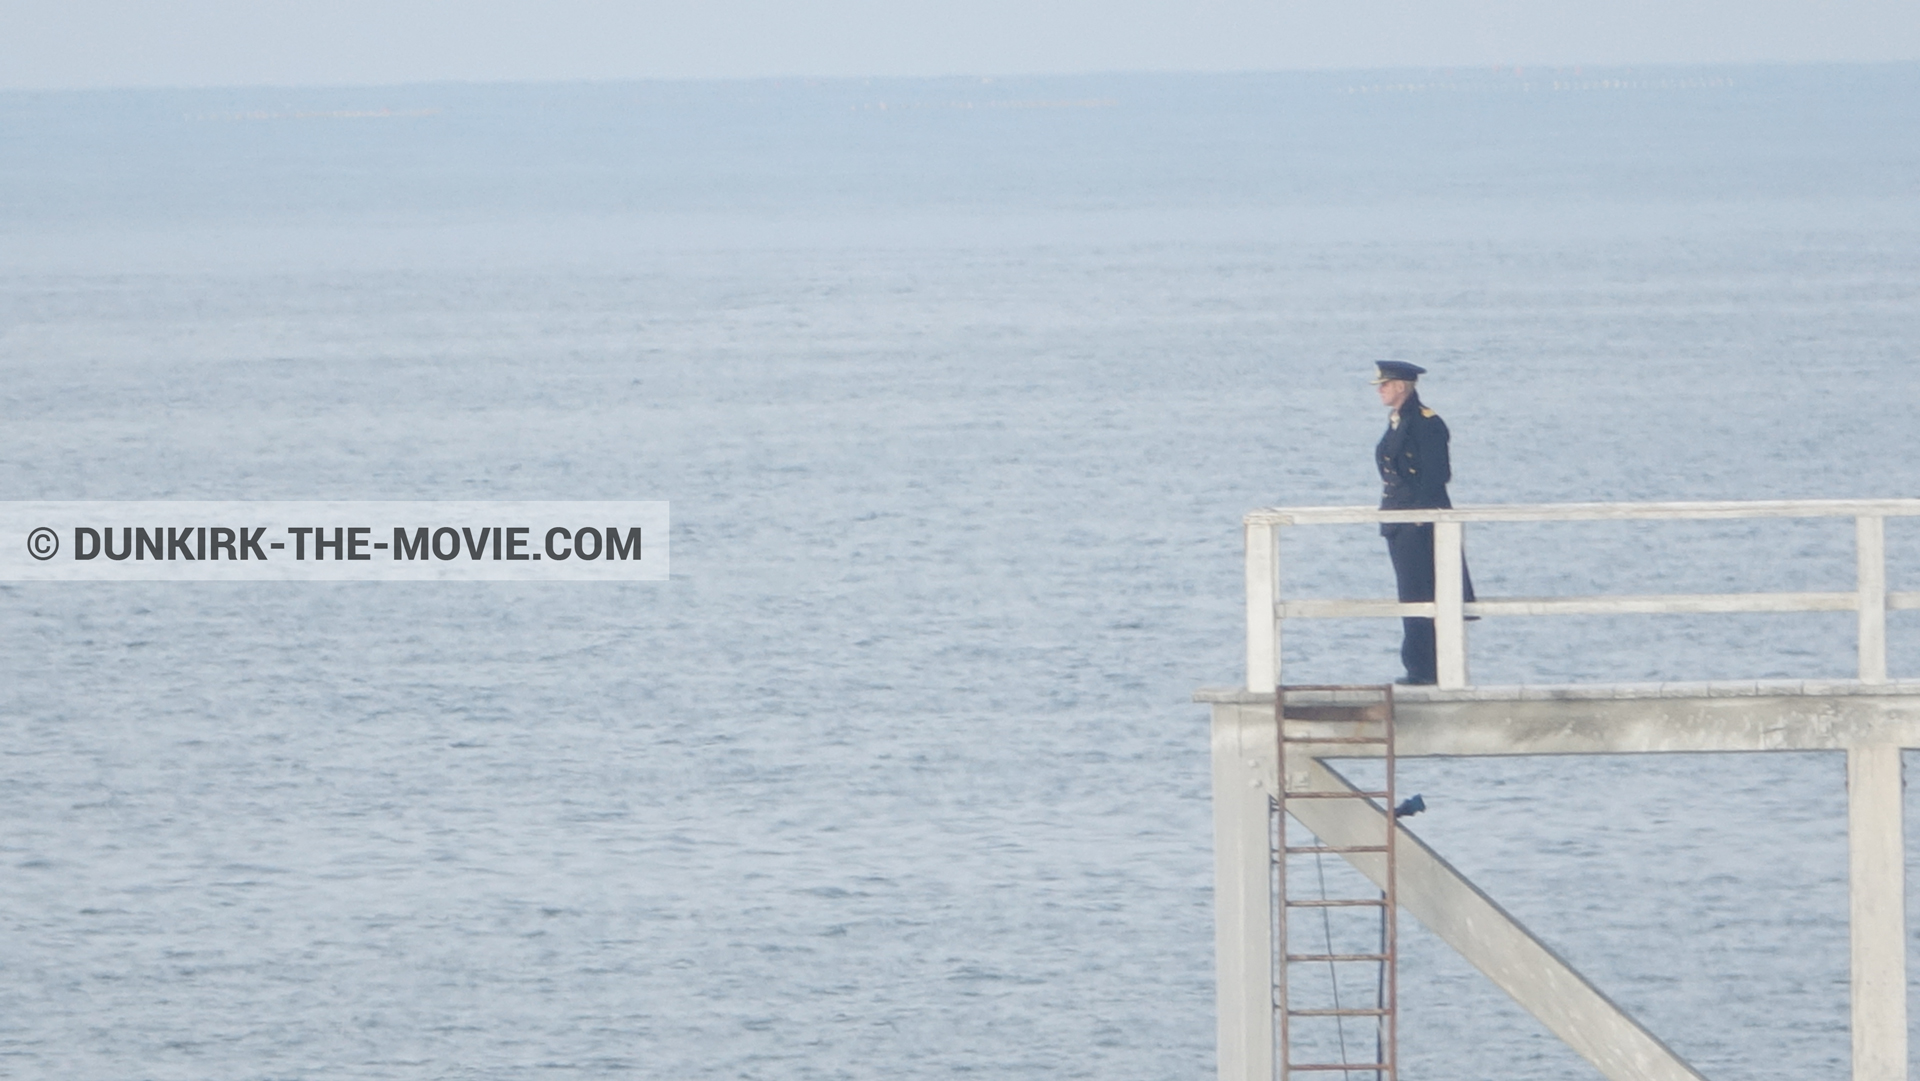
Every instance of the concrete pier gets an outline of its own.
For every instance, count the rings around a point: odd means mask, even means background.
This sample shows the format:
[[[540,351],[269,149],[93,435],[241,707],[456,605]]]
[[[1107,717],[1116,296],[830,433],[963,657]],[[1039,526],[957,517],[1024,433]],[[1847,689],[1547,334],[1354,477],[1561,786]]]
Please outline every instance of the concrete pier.
[[[1796,751],[1833,751],[1848,755],[1854,1081],[1897,1081],[1906,1077],[1907,1036],[1901,749],[1920,746],[1920,681],[1751,681],[1743,682],[1397,689],[1395,728],[1399,757]],[[1268,1081],[1274,1071],[1267,799],[1278,790],[1273,693],[1223,687],[1195,695],[1212,709],[1216,851],[1216,939],[1221,1081]],[[1614,1081],[1696,1081],[1702,1076],[1431,850],[1403,830],[1399,893],[1401,905]],[[1380,809],[1355,801],[1319,801],[1305,824],[1323,838],[1378,836]],[[1346,783],[1308,747],[1295,787],[1333,788]],[[1379,879],[1378,856],[1348,856],[1360,872]],[[1365,747],[1327,746],[1323,758],[1363,758]],[[1288,721],[1290,733],[1313,735],[1314,721]]]
[[[1888,679],[1887,612],[1920,609],[1920,592],[1888,589],[1886,519],[1920,517],[1920,498],[1643,503],[1527,504],[1384,511],[1366,507],[1273,507],[1244,516],[1246,687],[1201,691],[1196,698],[1211,705],[1216,839],[1216,919],[1221,1081],[1270,1081],[1275,1067],[1268,801],[1278,793],[1273,690],[1283,682],[1284,623],[1291,619],[1424,617],[1434,621],[1438,686],[1396,689],[1397,757],[1796,751],[1834,751],[1848,755],[1853,1081],[1895,1081],[1906,1078],[1907,1027],[1902,749],[1920,747],[1920,682]],[[1465,531],[1511,523],[1820,519],[1853,519],[1854,588],[1829,591],[1463,598]],[[1472,686],[1467,622],[1474,618],[1844,611],[1856,612],[1857,679],[1636,684]],[[1400,902],[1611,1079],[1686,1079],[1699,1075],[1437,856],[1407,834]],[[1289,529],[1429,522],[1434,528],[1435,588],[1432,601],[1287,596],[1282,581],[1305,576],[1282,559]],[[1308,799],[1294,816],[1315,818],[1308,828],[1352,835],[1367,824],[1379,835],[1381,809],[1354,800]],[[1308,743],[1288,790],[1345,784],[1323,759],[1359,757],[1364,747],[1328,745],[1320,755]],[[1314,736],[1313,722],[1288,719],[1288,737]],[[1349,857],[1361,873],[1379,874],[1363,854]]]

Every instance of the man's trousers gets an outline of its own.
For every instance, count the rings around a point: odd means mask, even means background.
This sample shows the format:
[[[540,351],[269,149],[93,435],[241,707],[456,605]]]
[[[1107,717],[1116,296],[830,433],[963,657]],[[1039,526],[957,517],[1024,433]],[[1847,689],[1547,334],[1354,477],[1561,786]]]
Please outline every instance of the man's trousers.
[[[1390,523],[1382,526],[1396,577],[1398,600],[1403,603],[1433,601],[1435,592],[1433,544],[1433,523]],[[1434,623],[1429,617],[1403,617],[1403,640],[1401,655],[1409,682],[1430,684],[1438,681]],[[1462,563],[1463,599],[1470,602],[1476,598],[1464,559]]]

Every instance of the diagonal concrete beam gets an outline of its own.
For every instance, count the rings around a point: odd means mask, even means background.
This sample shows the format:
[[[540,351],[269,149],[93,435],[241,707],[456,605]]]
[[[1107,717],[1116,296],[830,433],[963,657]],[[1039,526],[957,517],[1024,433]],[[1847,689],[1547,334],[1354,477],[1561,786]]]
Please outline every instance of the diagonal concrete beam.
[[[1611,1081],[1704,1081],[1703,1076],[1608,998],[1476,886],[1403,827],[1397,829],[1397,888],[1399,903]],[[1385,811],[1361,800],[1290,800],[1293,816],[1329,845],[1378,845]],[[1325,791],[1354,790],[1352,783],[1316,759],[1305,760],[1305,775],[1291,778],[1296,787]],[[1384,857],[1377,854],[1348,854],[1345,858],[1377,885],[1384,885]]]

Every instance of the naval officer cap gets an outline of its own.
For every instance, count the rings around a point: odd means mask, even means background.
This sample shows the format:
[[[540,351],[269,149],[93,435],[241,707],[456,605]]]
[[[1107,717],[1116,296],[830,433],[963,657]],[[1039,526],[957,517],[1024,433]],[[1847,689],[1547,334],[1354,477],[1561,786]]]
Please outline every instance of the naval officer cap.
[[[1426,369],[1413,364],[1396,361],[1376,361],[1377,375],[1371,382],[1374,386],[1389,381],[1400,381],[1415,382],[1420,375],[1425,373]]]

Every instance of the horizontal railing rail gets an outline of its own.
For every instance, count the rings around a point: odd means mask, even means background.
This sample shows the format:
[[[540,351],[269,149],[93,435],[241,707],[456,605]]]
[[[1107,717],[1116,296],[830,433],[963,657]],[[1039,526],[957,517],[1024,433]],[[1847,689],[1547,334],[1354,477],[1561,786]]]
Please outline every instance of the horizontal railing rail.
[[[1500,504],[1437,509],[1388,510],[1351,506],[1287,507],[1258,509],[1245,515],[1245,522],[1281,525],[1345,524],[1411,522],[1530,522],[1620,520],[1695,520],[1771,518],[1920,517],[1920,499],[1885,499],[1881,500],[1807,500],[1527,504]]]
[[[1440,687],[1459,688],[1468,685],[1465,622],[1469,617],[1613,614],[1688,614],[1856,611],[1859,680],[1886,682],[1886,611],[1920,609],[1920,592],[1888,592],[1886,584],[1884,521],[1891,517],[1920,517],[1920,499],[1717,502],[1522,504],[1386,511],[1363,507],[1303,507],[1262,509],[1245,515],[1247,612],[1247,687],[1269,692],[1280,682],[1282,627],[1284,619],[1433,617]],[[1571,596],[1464,600],[1461,568],[1465,525],[1471,523],[1758,519],[1763,518],[1853,518],[1856,525],[1856,588],[1852,591]],[[1279,535],[1286,526],[1383,523],[1434,523],[1435,600],[1409,603],[1386,599],[1282,599],[1280,592]]]

